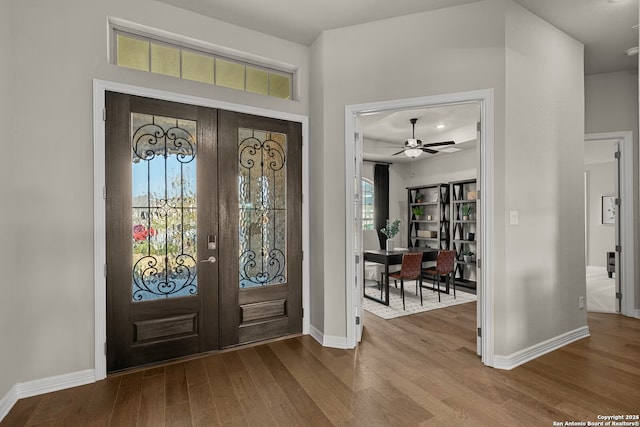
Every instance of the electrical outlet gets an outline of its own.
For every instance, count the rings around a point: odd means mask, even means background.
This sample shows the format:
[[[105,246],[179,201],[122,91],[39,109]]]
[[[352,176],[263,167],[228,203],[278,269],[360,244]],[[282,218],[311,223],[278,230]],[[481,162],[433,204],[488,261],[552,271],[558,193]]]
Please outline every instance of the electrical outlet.
[[[578,300],[578,306],[580,309],[584,309],[584,296],[580,296]]]

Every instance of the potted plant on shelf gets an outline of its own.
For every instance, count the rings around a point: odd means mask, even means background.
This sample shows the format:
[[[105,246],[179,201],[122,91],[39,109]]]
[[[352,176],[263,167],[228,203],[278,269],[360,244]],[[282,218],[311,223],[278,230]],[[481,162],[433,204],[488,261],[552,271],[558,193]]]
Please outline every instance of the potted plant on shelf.
[[[379,230],[383,234],[387,236],[386,245],[386,250],[390,252],[393,248],[393,243],[392,239],[399,231],[399,227],[401,220],[396,218],[391,224],[387,218],[386,226]]]
[[[424,213],[424,208],[421,206],[416,206],[412,208],[412,214],[417,218],[423,215]]]
[[[462,252],[463,260],[464,262],[469,263],[473,261],[474,259],[474,254],[473,252],[469,250],[466,250]]]
[[[469,205],[465,205],[462,205],[460,209],[462,216],[462,220],[467,221],[469,220],[470,215],[472,211],[472,207]]]

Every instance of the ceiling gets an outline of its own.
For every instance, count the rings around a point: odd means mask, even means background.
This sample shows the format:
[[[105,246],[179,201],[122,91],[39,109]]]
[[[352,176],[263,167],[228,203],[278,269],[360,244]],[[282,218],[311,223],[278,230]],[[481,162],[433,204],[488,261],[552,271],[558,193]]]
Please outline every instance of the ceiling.
[[[158,0],[166,3],[227,22],[304,45],[310,46],[322,31],[410,14],[470,3],[479,0],[308,0],[303,3],[299,0]],[[633,28],[638,22],[638,0],[513,0],[579,41],[585,45],[585,74],[591,74],[638,69],[638,56],[629,57],[624,53],[627,49],[638,46],[638,30]],[[453,139],[458,147],[463,149],[474,147],[475,129],[479,116],[478,105],[458,105],[452,106],[391,112],[360,117],[361,128],[365,137],[364,150],[366,159],[399,162],[412,160],[403,155],[390,156],[403,148],[403,142],[411,136],[410,118],[419,118],[416,128],[416,137],[427,143]],[[443,130],[434,128],[439,123],[447,124]],[[416,160],[430,157],[424,154]]]
[[[418,118],[415,128],[415,137],[421,140],[423,144],[446,141],[455,141],[455,146],[431,147],[445,153],[453,147],[456,151],[474,148],[477,132],[477,124],[480,120],[480,103],[467,103],[462,104],[386,112],[361,116],[357,119],[364,137],[363,152],[364,159],[369,160],[397,163],[409,162],[414,160],[404,154],[392,155],[403,149],[405,140],[412,137],[412,126],[410,122],[410,118]],[[416,160],[422,160],[437,154],[422,153]]]
[[[227,22],[298,43],[309,46],[322,31],[399,16],[470,3],[478,0],[322,0],[301,2],[297,0],[158,0]],[[638,0],[514,0],[519,4],[551,23],[585,45],[585,73],[590,74],[626,70],[637,70],[638,56],[626,57],[625,50],[638,45],[638,31],[632,27],[638,23]]]

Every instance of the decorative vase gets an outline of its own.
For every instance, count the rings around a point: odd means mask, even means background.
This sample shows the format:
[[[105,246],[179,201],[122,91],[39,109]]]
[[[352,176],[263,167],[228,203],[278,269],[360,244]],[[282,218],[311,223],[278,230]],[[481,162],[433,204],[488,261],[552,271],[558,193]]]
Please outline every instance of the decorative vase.
[[[389,237],[386,241],[386,251],[392,251],[393,249],[393,240],[390,238]]]

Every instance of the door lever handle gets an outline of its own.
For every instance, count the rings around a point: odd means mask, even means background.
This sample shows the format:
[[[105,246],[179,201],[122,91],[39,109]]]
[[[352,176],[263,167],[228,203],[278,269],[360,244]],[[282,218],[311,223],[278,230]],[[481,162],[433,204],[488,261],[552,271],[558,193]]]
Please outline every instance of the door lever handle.
[[[213,256],[210,256],[209,258],[199,261],[202,262],[214,263],[218,260]]]

